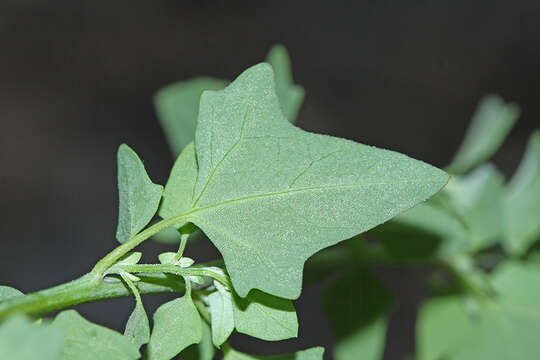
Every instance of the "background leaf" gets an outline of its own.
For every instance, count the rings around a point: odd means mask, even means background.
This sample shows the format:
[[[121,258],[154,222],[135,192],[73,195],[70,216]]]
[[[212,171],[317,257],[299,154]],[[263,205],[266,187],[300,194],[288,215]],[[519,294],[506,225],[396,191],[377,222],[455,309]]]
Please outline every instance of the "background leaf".
[[[537,335],[540,331],[538,316],[540,312],[540,289],[537,285],[540,281],[540,266],[513,262],[507,262],[498,266],[491,277],[492,286],[497,296],[491,301],[476,301],[464,295],[455,295],[439,297],[428,301],[421,308],[417,324],[417,348],[419,360],[443,359],[478,360],[506,359],[521,360],[537,359],[540,348],[540,343]]]
[[[512,103],[506,103],[499,97],[495,95],[490,95],[483,98],[480,102],[472,119],[470,126],[460,147],[456,154],[452,163],[449,167],[450,171],[457,174],[463,174],[475,166],[486,160],[494,154],[503,142],[505,138],[518,118],[520,113],[519,105]]]
[[[520,165],[514,176],[508,186],[507,196],[505,200],[507,225],[505,248],[509,253],[516,255],[521,255],[536,241],[540,239],[540,130],[536,130],[532,135],[527,146],[526,152]]]
[[[202,325],[200,316],[190,296],[185,296],[168,302],[160,306],[154,314],[154,325],[150,340],[147,349],[147,356],[149,360],[169,360],[178,354],[190,345],[199,343],[202,338]]]
[[[32,324],[25,318],[19,315],[11,318],[0,325],[0,359],[11,360],[32,360],[36,359],[43,360],[57,360],[61,358],[61,353],[64,342],[62,334],[55,329],[48,326]]]
[[[119,220],[116,238],[121,244],[142,230],[150,221],[156,212],[160,201],[163,189],[161,185],[153,184],[147,174],[141,161],[137,155],[129,146],[123,144],[119,147],[118,154],[118,178],[119,200]]]
[[[297,115],[304,99],[305,91],[303,87],[294,84],[292,75],[290,58],[286,48],[282,45],[275,45],[270,50],[267,56],[266,60],[273,68],[275,76],[276,90],[283,112],[286,118],[292,123],[296,122]]]
[[[452,210],[466,226],[470,234],[471,238],[470,249],[474,251],[481,250],[495,244],[501,240],[504,234],[504,179],[494,166],[487,164],[479,167],[469,174],[463,177],[453,177],[443,191]]]
[[[274,341],[292,338],[297,336],[298,332],[298,321],[295,309],[291,301],[286,299],[276,297],[254,289],[246,298],[241,298],[237,295],[233,293],[233,301],[234,323],[238,332],[261,339],[269,341]]]
[[[195,189],[194,206],[187,219],[200,227],[222,253],[236,291],[244,297],[253,287],[283,298],[296,298],[300,294],[303,266],[306,259],[319,250],[372,228],[431,196],[447,182],[447,175],[440,170],[400,154],[328,136],[307,133],[293,126],[283,117],[275,91],[274,78],[271,67],[266,64],[259,64],[247,70],[225,90],[217,92],[206,92],[202,95],[196,139],[196,145],[199,173]]]
[[[65,345],[62,351],[62,359],[69,360],[120,360],[139,359],[138,347],[119,333],[110,329],[92,323],[82,317],[74,310],[62,311],[57,317],[56,317],[51,326],[61,332],[65,339]]]
[[[159,90],[155,95],[154,102],[159,121],[163,129],[172,152],[175,157],[179,155],[184,148],[192,141],[193,141],[196,127],[200,96],[204,90],[218,90],[223,88],[227,85],[228,81],[207,77],[202,77],[180,82],[169,85]]]
[[[323,296],[323,305],[328,316],[335,335],[335,343],[333,355],[334,360],[356,360],[361,355],[362,360],[374,360],[381,359],[384,349],[388,314],[393,304],[393,298],[377,278],[364,268],[359,268],[354,271],[349,271],[327,287]]]
[[[321,347],[315,347],[308,349],[288,354],[268,356],[253,355],[245,354],[230,348],[227,350],[223,359],[224,360],[323,360],[324,349]]]
[[[395,217],[390,221],[377,227],[371,231],[380,241],[389,255],[397,260],[420,260],[428,258],[447,258],[466,249],[469,245],[470,237],[462,223],[442,209],[427,202],[416,206]]]

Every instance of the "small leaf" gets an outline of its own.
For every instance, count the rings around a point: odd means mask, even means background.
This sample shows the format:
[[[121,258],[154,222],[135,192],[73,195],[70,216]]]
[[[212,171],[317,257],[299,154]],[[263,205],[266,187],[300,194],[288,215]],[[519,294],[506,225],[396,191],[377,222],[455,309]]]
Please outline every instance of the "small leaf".
[[[163,193],[163,198],[158,212],[159,216],[165,219],[181,214],[190,209],[193,201],[193,193],[198,171],[195,152],[194,142],[190,142],[178,157],[172,169]],[[188,234],[194,232],[198,229],[195,226],[187,227],[185,222],[181,222],[176,225],[177,229],[183,227],[181,231]]]
[[[149,342],[150,336],[150,327],[148,317],[141,300],[138,294],[135,296],[136,300],[136,305],[127,322],[125,328],[124,335],[139,348],[143,345]]]
[[[504,232],[504,179],[494,166],[487,164],[479,167],[469,174],[463,177],[452,178],[443,191],[451,208],[459,217],[466,226],[471,235],[471,242],[469,247],[473,251],[481,250],[493,245],[502,239]]]
[[[266,60],[273,68],[275,76],[276,90],[283,112],[286,118],[292,123],[296,122],[297,115],[303,101],[305,93],[304,88],[293,83],[290,59],[286,48],[282,45],[274,45],[268,53]]]
[[[148,224],[156,212],[162,195],[163,187],[152,183],[145,170],[143,164],[137,155],[129,146],[123,144],[119,147],[118,154],[118,178],[119,200],[119,220],[116,238],[121,244],[138,233]]]
[[[33,324],[24,317],[17,315],[9,319],[0,325],[0,359],[11,360],[32,360],[36,359],[43,360],[57,360],[61,358],[61,354],[64,341],[61,333],[55,329],[48,326],[38,325]]]
[[[8,286],[4,286],[0,285],[0,302],[3,301],[19,296],[24,295],[22,292],[14,288]]]
[[[390,221],[373,229],[371,233],[375,235],[381,242],[389,255],[396,259],[403,260],[434,258],[447,258],[466,249],[470,242],[470,237],[462,223],[441,209],[427,202],[416,206],[397,216]]]
[[[159,260],[161,264],[172,264],[176,255],[176,253],[172,252],[165,252],[158,255],[158,260]]]
[[[203,77],[171,84],[161,89],[155,95],[154,102],[159,120],[164,131],[173,155],[177,157],[187,144],[193,141],[196,127],[200,96],[204,90],[219,90],[223,88],[227,85],[227,81],[212,78]]]
[[[286,299],[276,297],[254,289],[246,298],[240,298],[237,294],[233,294],[233,310],[235,327],[238,332],[264,340],[271,341],[283,340],[296,337],[298,333],[298,322],[296,313],[293,305],[291,301]]]
[[[199,169],[192,209],[185,213],[185,219],[201,228],[222,254],[236,291],[244,297],[254,288],[285,298],[296,298],[300,295],[304,262],[317,251],[370,229],[433,195],[447,182],[448,176],[440,170],[400,154],[363,145],[346,140],[304,132],[290,124],[283,115],[275,92],[274,75],[269,64],[259,64],[247,70],[223,91],[207,91],[202,94],[195,142]]]
[[[211,316],[212,338],[214,345],[218,347],[222,345],[229,337],[234,329],[233,307],[232,302],[232,296],[230,292],[220,284],[214,281],[214,283],[218,291],[212,293],[208,296],[209,308]]]
[[[323,360],[324,348],[320,347],[316,347],[293,353],[288,354],[276,355],[265,356],[255,355],[251,355],[239,352],[229,347],[225,352],[223,360]]]
[[[482,99],[477,108],[465,137],[452,163],[449,167],[450,171],[457,174],[462,174],[489,158],[496,152],[515,123],[519,116],[520,112],[519,106],[513,103],[506,103],[499,97],[495,95],[490,95]]]
[[[128,253],[122,257],[117,261],[116,265],[133,265],[137,264],[140,260],[142,256],[142,252],[132,252]]]
[[[139,359],[139,354],[137,346],[119,333],[110,329],[94,324],[83,318],[74,310],[64,311],[57,315],[51,326],[61,332],[65,338],[65,344],[63,351],[62,359],[69,360],[120,360]]]
[[[363,268],[359,268],[355,271],[348,272],[329,286],[324,293],[324,308],[329,317],[330,323],[334,331],[336,342],[334,349],[334,360],[356,360],[361,353],[363,360],[374,360],[381,359],[384,349],[388,314],[393,304],[393,299],[386,288],[382,285],[376,277]]]
[[[181,266],[179,267],[185,268],[189,267],[194,264],[195,261],[192,259],[188,257],[181,257],[176,263],[176,265]]]
[[[202,324],[202,338],[200,344],[192,345],[182,352],[180,356],[182,360],[213,360],[215,352],[215,348],[212,341],[212,336],[210,328],[208,324],[203,321]]]
[[[536,130],[529,140],[525,154],[521,163],[518,169],[508,185],[507,195],[505,200],[507,225],[505,248],[510,254],[517,255],[521,255],[535,242],[540,239],[540,130]]]
[[[473,299],[460,295],[452,295],[433,298],[422,305],[417,323],[417,360],[460,360],[464,359],[479,360],[505,359],[520,360],[536,359],[540,349],[540,343],[537,335],[540,331],[540,323],[537,318],[540,311],[540,291],[538,285],[540,281],[540,267],[514,262],[507,262],[499,265],[491,275],[491,283],[497,295],[492,301],[471,303]]]
[[[202,338],[202,322],[199,314],[190,296],[184,296],[181,298],[175,299],[160,306],[154,314],[154,325],[147,351],[148,360],[169,360],[178,354],[190,345],[199,343]]]

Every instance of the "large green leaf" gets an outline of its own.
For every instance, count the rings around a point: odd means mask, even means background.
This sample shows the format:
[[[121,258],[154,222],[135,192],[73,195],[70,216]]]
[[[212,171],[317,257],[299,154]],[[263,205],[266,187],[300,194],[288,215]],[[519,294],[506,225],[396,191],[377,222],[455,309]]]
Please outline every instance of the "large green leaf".
[[[281,45],[274,45],[268,53],[266,60],[273,68],[275,76],[276,90],[283,112],[286,118],[292,123],[296,122],[297,115],[303,101],[305,92],[302,86],[296,85],[294,84],[292,75],[290,58],[285,47]]]
[[[501,145],[514,124],[519,117],[520,111],[519,107],[513,103],[505,103],[499,96],[491,95],[482,99],[477,108],[465,137],[449,168],[451,172],[461,174],[466,172],[475,166],[486,160],[493,155]]]
[[[505,247],[507,251],[513,254],[519,255],[523,253],[536,241],[540,239],[540,130],[536,130],[533,134],[530,139],[523,159],[517,171],[508,186],[506,201],[506,209],[507,229]]]
[[[57,360],[61,358],[62,347],[64,343],[62,334],[57,330],[47,326],[32,324],[26,319],[21,316],[16,316],[9,319],[0,326],[0,359],[11,360]]]
[[[156,212],[162,195],[163,186],[152,183],[146,172],[142,162],[134,151],[128,146],[123,144],[119,147],[118,154],[118,178],[119,200],[119,219],[116,237],[119,242],[123,243],[143,229],[150,221]]]
[[[540,352],[540,343],[538,337],[540,327],[540,266],[508,262],[498,266],[491,278],[493,288],[497,295],[494,299],[477,302],[463,295],[452,295],[432,299],[422,306],[417,324],[417,360],[485,360],[530,360],[537,359]]]
[[[461,220],[466,225],[471,237],[470,249],[474,251],[480,250],[490,246],[500,241],[504,234],[504,179],[494,166],[488,164],[479,167],[469,174],[463,177],[452,178],[449,183],[444,189],[443,194],[446,198],[452,210]]]
[[[219,347],[228,339],[234,329],[233,304],[232,296],[231,292],[222,285],[214,281],[214,283],[218,291],[211,293],[208,297],[209,308],[211,316],[212,335],[213,343]],[[258,319],[254,319],[255,322]]]
[[[193,141],[196,127],[200,96],[204,90],[218,90],[223,88],[227,85],[227,81],[206,77],[202,77],[176,83],[167,86],[161,89],[155,94],[154,101],[158,117],[174,156],[178,156],[183,149],[192,141]]]
[[[178,354],[190,345],[199,343],[202,338],[202,322],[199,314],[190,296],[188,295],[182,297],[168,302],[160,306],[154,314],[154,325],[147,351],[147,356],[148,360],[169,360]]]
[[[251,336],[270,341],[276,341],[296,337],[298,333],[298,322],[296,313],[292,302],[289,300],[270,295],[254,289],[247,297],[241,298],[237,294],[233,294],[233,303],[234,323],[237,331]]]
[[[358,360],[360,353],[363,360],[374,360],[381,359],[384,349],[388,313],[393,303],[393,298],[379,280],[366,269],[361,268],[349,272],[339,278],[326,289],[323,300],[324,309],[328,316],[335,335],[336,342],[333,355],[335,360]]]
[[[323,360],[324,349],[321,347],[316,347],[288,354],[265,356],[244,354],[231,348],[227,348],[223,360]]]
[[[120,360],[139,359],[138,347],[124,336],[117,332],[112,330],[92,323],[82,317],[74,310],[62,311],[57,317],[56,317],[51,326],[61,332],[65,339],[65,345],[62,351],[62,359],[67,360]]]
[[[309,133],[295,127],[284,118],[276,94],[272,67],[263,63],[248,69],[223,91],[207,91],[202,94],[195,145],[199,169],[192,209],[184,214],[183,219],[194,223],[206,233],[222,254],[236,290],[240,296],[246,296],[251,289],[256,288],[277,296],[291,299],[300,296],[303,266],[306,259],[319,250],[372,228],[433,195],[445,184],[448,178],[444,172],[429,165],[394,152],[383,150],[342,139]]]
[[[8,286],[4,286],[0,285],[0,302],[4,301],[17,296],[24,295],[22,292],[14,288]]]
[[[390,221],[373,229],[372,233],[380,240],[388,254],[397,260],[409,261],[430,258],[447,258],[466,249],[469,245],[470,237],[461,222],[440,208],[429,203],[423,203],[397,216]]]

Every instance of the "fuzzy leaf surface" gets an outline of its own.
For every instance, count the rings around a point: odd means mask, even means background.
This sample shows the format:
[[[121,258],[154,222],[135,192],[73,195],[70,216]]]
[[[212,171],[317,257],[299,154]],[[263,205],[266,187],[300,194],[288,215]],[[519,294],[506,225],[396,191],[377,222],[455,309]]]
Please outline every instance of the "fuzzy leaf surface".
[[[227,85],[227,81],[208,77],[201,77],[190,80],[180,82],[169,85],[159,90],[155,95],[154,102],[159,121],[163,129],[172,152],[175,157],[179,155],[184,148],[193,140],[197,123],[200,96],[204,90],[219,90],[223,88]]]
[[[204,321],[202,321],[202,337],[201,341],[197,344],[191,345],[180,354],[182,360],[213,360],[215,352],[215,348],[212,340],[212,336],[210,326]]]
[[[62,334],[58,331],[48,326],[32,324],[29,320],[21,316],[16,316],[10,318],[0,325],[0,359],[13,360],[32,360],[36,359],[45,360],[57,360],[61,358],[62,349],[64,342]]]
[[[519,106],[513,103],[505,103],[499,96],[493,95],[489,95],[482,99],[477,108],[465,137],[449,168],[455,173],[460,174],[466,173],[470,169],[491,157],[498,149],[515,123],[519,116],[520,112]]]
[[[280,298],[254,289],[247,297],[241,298],[237,294],[233,294],[233,301],[234,323],[237,331],[244,334],[268,341],[277,341],[296,337],[298,333],[298,321],[295,309],[291,301],[287,299]]]
[[[178,354],[190,345],[199,343],[202,338],[202,322],[199,314],[190,296],[184,296],[168,302],[160,306],[154,314],[154,325],[147,351],[147,356],[149,360],[169,360]]]
[[[51,325],[53,328],[59,330],[63,335],[65,340],[65,344],[62,351],[62,359],[67,360],[134,360],[140,357],[137,346],[119,333],[110,329],[92,323],[82,317],[75,310],[70,310],[59,313]]]
[[[540,239],[540,130],[536,130],[531,137],[528,143],[526,151],[522,161],[516,173],[509,184],[505,203],[506,207],[507,231],[505,249],[510,253],[516,255],[521,255],[536,241]]]
[[[266,60],[273,68],[275,76],[276,90],[283,112],[286,118],[292,123],[296,122],[297,115],[304,99],[305,91],[302,86],[294,84],[292,75],[290,58],[286,48],[282,45],[275,45],[270,50],[267,56]]]
[[[232,294],[224,287],[220,283],[215,283],[216,287],[218,291],[212,293],[208,296],[209,308],[211,316],[212,339],[215,346],[219,347],[228,339],[234,329],[233,303]]]
[[[263,63],[248,69],[223,91],[205,91],[202,96],[195,144],[199,168],[192,210],[185,214],[186,219],[201,228],[221,252],[236,291],[243,297],[252,289],[256,288],[273,295],[291,299],[297,298],[300,294],[304,261],[318,251],[372,228],[433,195],[446,183],[448,176],[442,171],[429,165],[394,152],[383,150],[342,139],[305,132],[289,123],[282,113],[276,93],[272,67]]]
[[[161,185],[154,184],[148,176],[142,162],[135,152],[127,145],[123,144],[119,147],[118,154],[118,178],[119,200],[119,219],[116,237],[121,244],[138,233],[148,224],[157,211],[163,189]]]
[[[14,288],[7,286],[0,285],[0,302],[3,301],[10,299],[17,296],[24,295],[22,292]]]
[[[540,268],[537,264],[531,265],[514,262],[507,262],[498,266],[491,277],[492,285],[497,295],[492,303],[475,302],[465,296],[455,295],[437,297],[430,300],[421,307],[417,324],[417,348],[419,360],[434,360],[438,359],[457,360],[485,360],[500,359],[529,360],[536,359],[540,349],[540,343],[537,335],[540,331],[539,315],[540,311],[540,291],[537,285],[540,281]]]
[[[360,268],[355,271],[351,271],[340,277],[327,288],[324,294],[323,301],[324,308],[329,318],[330,324],[334,331],[336,343],[334,347],[333,359],[338,360],[356,360],[361,353],[364,360],[381,360],[384,349],[388,314],[393,304],[393,299],[388,291],[373,274],[366,269]]]

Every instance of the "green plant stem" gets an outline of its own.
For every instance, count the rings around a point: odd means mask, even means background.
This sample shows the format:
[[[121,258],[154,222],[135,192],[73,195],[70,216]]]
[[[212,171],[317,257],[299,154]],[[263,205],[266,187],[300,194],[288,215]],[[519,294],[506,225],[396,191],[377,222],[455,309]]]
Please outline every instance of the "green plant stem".
[[[180,244],[177,253],[174,258],[174,262],[178,261],[182,257],[190,234],[188,234],[182,233],[181,236]]]
[[[128,286],[118,279],[102,279],[94,273],[89,273],[80,278],[67,283],[26,295],[13,298],[0,303],[0,320],[5,318],[14,313],[22,313],[33,316],[38,316],[84,303],[121,297],[131,296],[132,294]],[[181,272],[175,271],[167,266],[162,269],[168,271],[153,271],[157,268],[149,268],[145,266],[136,270],[145,270],[143,275],[138,275],[141,280],[136,284],[140,294],[168,293],[166,292],[184,293],[185,288],[182,278],[171,274],[176,274]],[[211,285],[214,278],[227,282],[226,278],[210,270],[192,268],[182,274],[208,277],[206,281],[195,288],[201,289]]]
[[[160,221],[149,227],[114,249],[99,261],[92,270],[93,273],[101,277],[106,273],[108,269],[112,266],[124,255],[150,237],[155,234],[168,227],[176,225],[183,222],[189,212],[184,214],[183,214]]]

